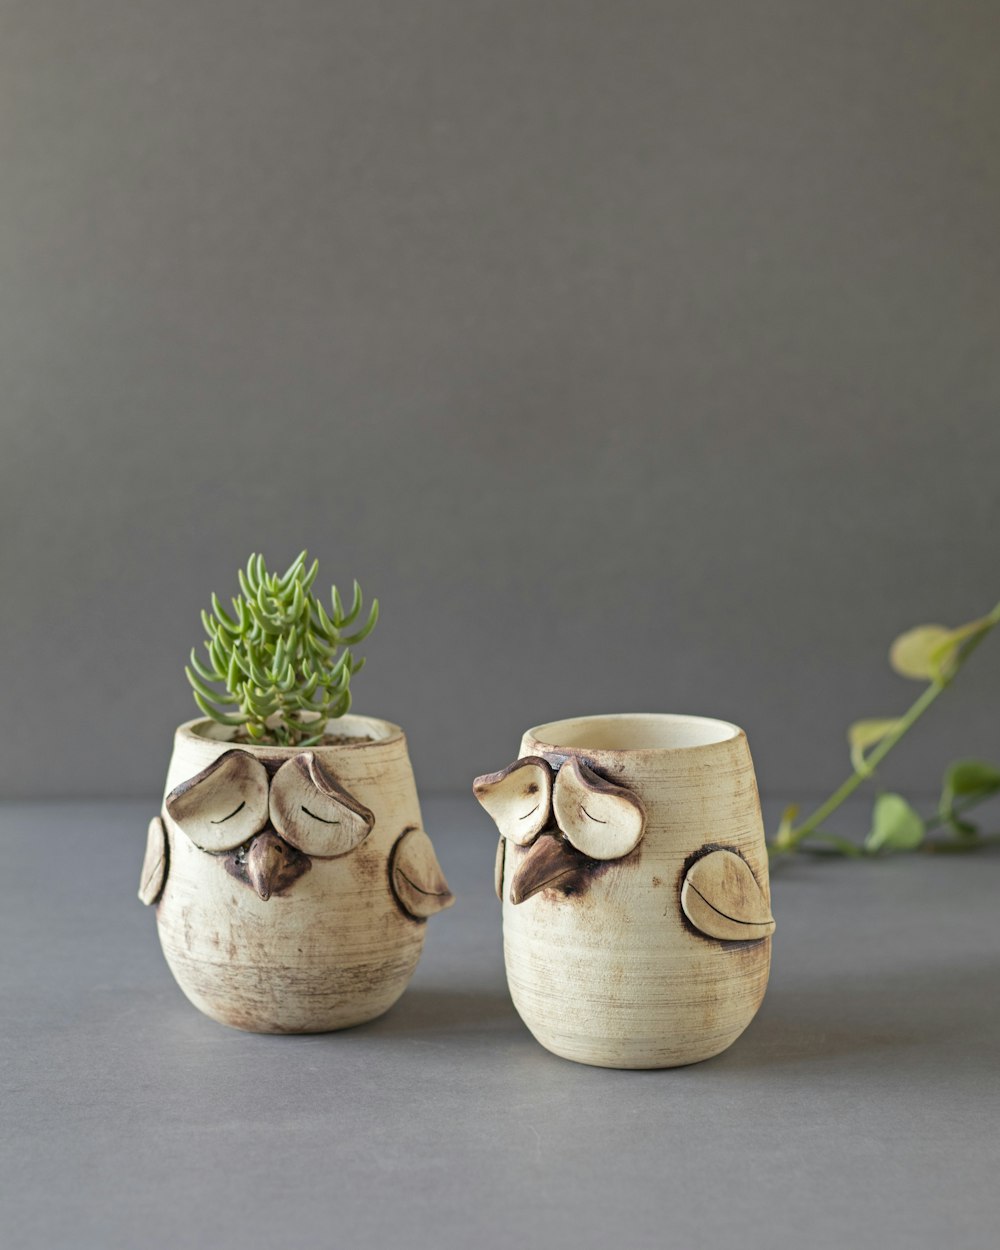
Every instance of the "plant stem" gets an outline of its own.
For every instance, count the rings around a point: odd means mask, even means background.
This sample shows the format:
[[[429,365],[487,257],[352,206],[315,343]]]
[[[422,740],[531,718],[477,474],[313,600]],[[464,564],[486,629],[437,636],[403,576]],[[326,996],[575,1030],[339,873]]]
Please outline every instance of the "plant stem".
[[[933,683],[927,687],[899,721],[897,728],[884,738],[866,760],[865,770],[855,770],[833,793],[828,799],[800,824],[788,830],[780,850],[792,850],[820,826],[868,778],[874,769],[943,692],[945,688],[943,684]]]
[[[1000,621],[1000,602],[983,620],[983,627],[956,651],[952,672],[928,685],[899,721],[895,729],[880,742],[865,759],[863,768],[854,770],[827,800],[798,825],[784,830],[779,842],[772,844],[772,850],[778,853],[793,851],[851,796],[952,682],[961,667],[988,634]]]

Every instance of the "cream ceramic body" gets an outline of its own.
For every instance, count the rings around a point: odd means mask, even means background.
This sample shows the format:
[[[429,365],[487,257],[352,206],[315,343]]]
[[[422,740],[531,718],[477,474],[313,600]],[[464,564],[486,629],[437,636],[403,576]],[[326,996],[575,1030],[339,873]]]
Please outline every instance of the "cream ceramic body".
[[[423,948],[426,915],[452,902],[422,828],[422,820],[404,735],[397,725],[350,715],[330,724],[331,733],[372,736],[375,740],[309,748],[326,773],[375,819],[370,834],[348,854],[316,859],[291,885],[266,899],[226,870],[223,856],[200,850],[164,806],[161,816],[167,844],[165,880],[155,908],[164,955],[180,987],[195,1006],[221,1023],[259,1032],[320,1032],[358,1024],[384,1013],[404,991]],[[178,728],[164,793],[169,795],[234,748],[226,729],[208,721],[193,721]],[[393,885],[394,855],[419,841],[418,867],[409,871],[410,878],[425,873],[426,896],[433,900],[422,916],[408,913]],[[299,748],[237,746],[263,763],[272,783],[277,768],[302,753]],[[156,851],[148,852],[143,887],[151,869]]]
[[[585,885],[566,893],[556,884],[516,903],[511,898],[512,881],[530,849],[507,839],[501,841],[498,886],[503,902],[503,936],[508,985],[518,1012],[538,1041],[559,1056],[608,1067],[647,1068],[688,1064],[712,1057],[727,1048],[750,1023],[763,998],[768,978],[771,946],[767,856],[752,762],[744,732],[724,722],[684,716],[626,715],[582,718],[539,727],[524,734],[520,755],[544,760],[557,771],[574,758],[595,776],[637,798],[645,812],[645,829],[637,846],[623,857],[594,864]],[[716,897],[718,907],[748,914],[755,924],[725,920],[688,885],[689,899],[735,932],[752,934],[749,940],[720,940],[696,929],[681,906],[687,875],[700,856],[704,867],[691,877],[711,897],[714,881],[736,865],[737,887],[750,892],[735,908]]]

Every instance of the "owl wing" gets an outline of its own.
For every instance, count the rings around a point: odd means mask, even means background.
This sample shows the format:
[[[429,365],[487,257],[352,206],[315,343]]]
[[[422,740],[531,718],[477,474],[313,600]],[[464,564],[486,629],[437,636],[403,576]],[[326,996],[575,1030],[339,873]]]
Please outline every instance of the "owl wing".
[[[684,913],[693,926],[704,935],[726,941],[752,940],[770,936],[775,927],[767,896],[746,861],[735,852],[719,849],[709,852],[696,860],[685,875],[681,892],[681,903]]]
[[[137,897],[147,906],[156,902],[161,894],[167,879],[169,851],[165,827],[161,818],[157,816],[151,820],[148,829],[146,848],[140,876],[140,884]]]
[[[389,870],[390,881],[395,898],[403,910],[414,919],[424,919],[452,905],[454,899],[436,857],[430,838],[424,830],[414,827],[405,832],[397,842],[390,857]]]

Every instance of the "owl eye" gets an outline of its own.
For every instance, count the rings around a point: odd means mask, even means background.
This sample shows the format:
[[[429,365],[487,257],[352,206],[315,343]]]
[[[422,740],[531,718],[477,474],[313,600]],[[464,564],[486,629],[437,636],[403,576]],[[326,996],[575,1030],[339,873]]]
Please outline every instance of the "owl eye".
[[[304,752],[282,764],[272,780],[270,794],[270,811],[272,823],[280,835],[294,847],[312,856],[323,858],[333,858],[350,852],[364,841],[374,825],[374,814],[348,794],[323,767],[312,752]]]
[[[266,825],[268,809],[268,777],[264,766],[247,752],[234,749],[226,752],[196,776],[176,787],[165,800],[165,807],[168,814],[200,849],[213,853],[228,851],[242,844]]]
[[[551,808],[552,772],[547,762],[539,757],[530,756],[518,760],[503,770],[478,777],[473,784],[473,792],[480,803],[494,820],[502,836],[520,845],[530,845],[548,822]]]
[[[572,845],[590,858],[602,860],[617,859],[631,852],[641,840],[645,826],[645,810],[639,798],[626,789],[604,780],[575,757],[571,757],[563,765],[555,779],[553,793],[553,808],[558,826]]]

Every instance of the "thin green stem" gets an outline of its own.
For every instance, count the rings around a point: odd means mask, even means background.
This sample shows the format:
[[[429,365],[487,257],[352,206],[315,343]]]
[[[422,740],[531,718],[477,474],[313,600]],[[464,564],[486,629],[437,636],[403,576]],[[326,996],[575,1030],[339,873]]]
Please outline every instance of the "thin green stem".
[[[863,768],[855,769],[835,791],[813,812],[799,824],[783,830],[779,841],[771,846],[776,853],[792,852],[855,792],[952,682],[960,669],[984,639],[1000,621],[1000,602],[983,620],[983,628],[957,650],[951,672],[947,676],[929,684],[899,720],[895,729],[880,742],[865,759]]]
[[[789,829],[782,841],[781,850],[792,850],[815,830],[854,793],[905,734],[921,717],[946,688],[943,684],[934,683],[927,687],[899,721],[896,729],[884,738],[865,760],[865,769],[852,772],[824,803],[813,812],[800,824]]]

